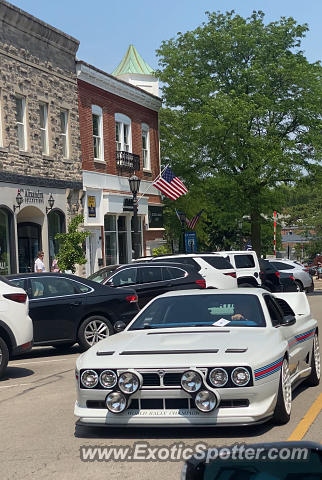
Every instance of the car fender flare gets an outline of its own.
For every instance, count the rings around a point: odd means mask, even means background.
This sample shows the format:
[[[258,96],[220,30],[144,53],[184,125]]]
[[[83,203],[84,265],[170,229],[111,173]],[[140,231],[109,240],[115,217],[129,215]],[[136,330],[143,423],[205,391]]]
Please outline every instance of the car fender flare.
[[[8,345],[9,351],[10,351],[17,346],[15,336],[9,326],[4,322],[0,320],[0,336],[3,331],[5,336],[4,340],[9,340],[10,344]]]

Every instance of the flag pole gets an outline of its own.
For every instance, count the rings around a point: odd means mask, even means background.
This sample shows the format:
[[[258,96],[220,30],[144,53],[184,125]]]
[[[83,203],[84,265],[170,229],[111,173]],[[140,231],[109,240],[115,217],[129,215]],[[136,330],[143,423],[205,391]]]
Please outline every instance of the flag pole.
[[[153,186],[153,184],[162,174],[169,165],[168,163],[164,168],[157,176],[149,186],[144,193],[141,194],[139,198],[138,196],[137,203],[138,203],[144,195],[146,195],[150,190]]]

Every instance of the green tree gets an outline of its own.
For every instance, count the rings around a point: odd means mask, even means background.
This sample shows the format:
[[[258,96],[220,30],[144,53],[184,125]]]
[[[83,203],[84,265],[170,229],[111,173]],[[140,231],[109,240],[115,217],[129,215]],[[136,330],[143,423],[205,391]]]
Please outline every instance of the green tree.
[[[60,233],[55,236],[56,239],[60,240],[60,247],[59,252],[57,255],[58,265],[61,270],[70,270],[75,273],[77,264],[82,265],[87,262],[83,249],[83,244],[88,236],[91,234],[87,231],[78,231],[79,227],[83,222],[85,218],[81,215],[76,215],[71,221],[68,227],[68,233]]]
[[[283,205],[282,184],[293,184],[306,174],[321,158],[321,109],[322,103],[321,74],[322,70],[319,63],[309,63],[300,48],[302,40],[308,30],[307,25],[298,25],[294,19],[282,17],[279,21],[264,24],[264,12],[255,12],[246,19],[229,11],[225,14],[207,12],[208,21],[193,31],[177,34],[176,38],[164,41],[158,51],[160,69],[157,73],[163,84],[164,109],[161,113],[161,152],[164,163],[171,163],[176,174],[181,176],[189,187],[190,193],[184,201],[186,205],[205,203],[207,211],[217,216],[217,224],[222,218],[228,229],[245,215],[250,216],[250,233],[253,247],[259,254],[261,250],[261,228],[265,218],[272,215],[273,210],[281,211]]]

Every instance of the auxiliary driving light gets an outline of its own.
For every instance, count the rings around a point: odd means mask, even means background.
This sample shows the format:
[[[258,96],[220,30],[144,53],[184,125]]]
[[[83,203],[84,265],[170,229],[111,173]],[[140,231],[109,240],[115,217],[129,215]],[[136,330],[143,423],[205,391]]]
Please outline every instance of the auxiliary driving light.
[[[201,388],[202,384],[202,380],[201,376],[198,372],[191,370],[184,372],[181,378],[181,385],[184,390],[189,393],[193,393],[198,391]]]
[[[120,392],[112,392],[106,397],[106,401],[105,401],[107,409],[112,413],[121,413],[126,409],[127,405],[127,400],[124,394]]]
[[[232,371],[231,375],[231,379],[233,383],[237,386],[244,386],[248,384],[250,380],[250,374],[248,370],[246,368],[242,367],[237,367]]]
[[[84,387],[89,388],[93,388],[97,386],[98,382],[98,374],[93,370],[86,370],[82,373],[81,378],[81,383]]]
[[[100,375],[99,380],[101,385],[105,388],[113,388],[117,383],[117,378],[116,373],[110,370],[104,370]]]
[[[226,371],[222,368],[215,368],[213,369],[212,369],[209,375],[209,379],[211,383],[214,387],[223,387],[228,381],[228,375]]]
[[[198,410],[202,412],[206,413],[210,412],[216,408],[217,403],[217,399],[216,395],[212,392],[207,390],[203,390],[199,392],[198,393],[195,398],[195,404]]]
[[[124,372],[119,376],[118,385],[121,391],[126,394],[132,394],[136,392],[139,389],[140,385],[140,381],[137,375],[131,372]]]

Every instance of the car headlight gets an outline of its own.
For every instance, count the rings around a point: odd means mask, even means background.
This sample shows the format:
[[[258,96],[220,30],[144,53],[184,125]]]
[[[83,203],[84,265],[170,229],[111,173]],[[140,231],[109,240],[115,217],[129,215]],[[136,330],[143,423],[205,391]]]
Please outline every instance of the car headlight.
[[[216,408],[217,403],[217,399],[216,395],[212,392],[207,390],[203,390],[199,392],[198,392],[195,398],[195,404],[197,408],[201,411],[206,413],[210,412]]]
[[[139,389],[140,385],[140,381],[137,375],[131,372],[124,372],[119,376],[118,385],[121,391],[126,394],[132,394],[136,392]]]
[[[106,398],[105,402],[108,410],[113,413],[121,413],[126,409],[127,405],[127,400],[124,394],[120,392],[111,392]]]
[[[86,370],[82,373],[81,378],[81,383],[84,387],[89,388],[93,388],[97,386],[98,382],[98,374],[93,370]]]
[[[201,376],[198,372],[191,370],[187,371],[182,375],[181,380],[181,385],[183,389],[187,392],[191,393],[196,392],[200,389],[202,384],[202,380]]]
[[[231,375],[231,379],[233,383],[237,386],[244,386],[248,384],[250,380],[250,374],[248,370],[246,368],[242,367],[237,367],[232,371]]]
[[[228,381],[228,375],[226,371],[222,368],[215,368],[213,369],[212,369],[209,375],[209,379],[212,385],[216,387],[223,387]]]
[[[117,376],[114,371],[108,370],[104,370],[100,375],[99,380],[101,385],[105,388],[113,388],[117,383]]]

